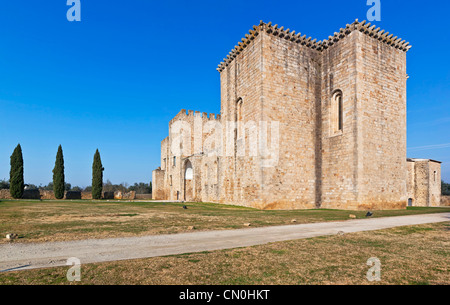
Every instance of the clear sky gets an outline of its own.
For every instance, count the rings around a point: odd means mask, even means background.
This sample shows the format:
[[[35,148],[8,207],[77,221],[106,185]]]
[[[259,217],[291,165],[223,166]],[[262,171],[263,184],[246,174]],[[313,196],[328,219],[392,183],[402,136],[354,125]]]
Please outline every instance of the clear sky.
[[[81,0],[81,22],[69,22],[65,16],[69,7],[64,0],[45,1],[1,0],[0,6],[0,179],[9,178],[9,160],[15,146],[20,143],[23,149],[26,183],[46,184],[52,180],[52,172],[58,145],[63,147],[66,171],[66,181],[73,185],[90,186],[94,151],[99,148],[105,169],[104,178],[116,183],[150,182],[151,171],[159,166],[160,141],[167,136],[169,120],[183,108],[212,113],[220,113],[219,73],[215,69],[222,59],[258,21],[272,22],[322,40],[356,19],[365,20],[368,9],[367,0],[333,1],[316,0],[276,1],[194,1],[167,1],[133,0],[125,1]],[[429,158],[443,161],[442,172],[444,180],[450,182],[450,55],[450,25],[448,21],[450,1],[405,1],[381,0],[381,21],[374,24],[410,42],[413,47],[408,53],[408,157]]]

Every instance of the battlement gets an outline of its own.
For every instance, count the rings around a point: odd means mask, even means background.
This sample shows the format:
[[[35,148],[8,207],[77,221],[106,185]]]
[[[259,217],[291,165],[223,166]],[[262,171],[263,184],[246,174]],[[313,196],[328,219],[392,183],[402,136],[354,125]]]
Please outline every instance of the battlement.
[[[199,117],[203,119],[204,121],[211,120],[219,120],[220,122],[221,116],[220,114],[209,113],[191,110],[182,109],[170,122],[170,124],[174,122],[174,121],[186,119],[195,117]]]
[[[406,52],[412,47],[409,43],[396,36],[378,28],[374,25],[365,21],[359,22],[357,18],[351,25],[347,24],[344,30],[342,27],[339,32],[335,32],[333,36],[329,36],[327,40],[320,42],[322,47],[321,50],[324,50],[349,34],[353,31],[357,30],[386,44]]]
[[[378,28],[374,25],[365,21],[359,22],[357,18],[352,24],[347,24],[345,28],[341,28],[339,32],[335,32],[333,36],[329,36],[327,40],[318,41],[300,33],[286,29],[282,26],[280,27],[276,24],[260,22],[259,26],[255,26],[245,36],[223,60],[218,66],[217,71],[222,72],[234,59],[239,54],[258,36],[260,32],[265,32],[272,35],[306,46],[319,52],[325,50],[354,31],[359,31],[393,47],[406,52],[412,47],[409,43],[396,36]]]
[[[414,205],[432,206],[440,203],[440,163],[421,159],[406,159],[407,121],[407,51],[412,47],[403,40],[367,22],[355,20],[321,41],[271,23],[262,22],[252,28],[219,65],[220,77],[220,113],[225,117],[211,113],[183,109],[170,121],[168,137],[161,142],[161,171],[153,171],[154,197],[159,199],[223,203],[270,210],[309,209],[382,210],[404,209],[409,201]]]

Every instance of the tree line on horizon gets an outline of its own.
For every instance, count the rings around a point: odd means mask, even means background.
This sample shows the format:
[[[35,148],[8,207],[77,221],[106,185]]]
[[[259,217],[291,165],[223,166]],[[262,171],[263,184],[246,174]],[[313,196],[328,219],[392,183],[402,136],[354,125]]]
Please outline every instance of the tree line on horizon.
[[[450,183],[446,183],[443,181],[441,181],[441,191],[442,195],[450,196]]]
[[[26,186],[29,189],[53,190],[56,199],[64,199],[64,191],[87,191],[92,192],[92,199],[101,199],[103,191],[111,192],[118,190],[123,192],[134,191],[140,194],[151,193],[151,184],[139,183],[129,186],[125,183],[118,185],[112,184],[108,179],[106,183],[103,183],[103,173],[104,169],[98,149],[95,151],[92,168],[92,184],[84,189],[77,186],[73,187],[65,181],[65,175],[64,160],[62,147],[60,144],[56,155],[55,165],[52,171],[53,175],[53,181],[46,186],[26,185],[24,182],[24,166],[22,150],[19,143],[14,150],[10,158],[10,178],[8,181],[4,180],[0,180],[0,189],[9,189],[12,197],[18,199],[22,198]]]

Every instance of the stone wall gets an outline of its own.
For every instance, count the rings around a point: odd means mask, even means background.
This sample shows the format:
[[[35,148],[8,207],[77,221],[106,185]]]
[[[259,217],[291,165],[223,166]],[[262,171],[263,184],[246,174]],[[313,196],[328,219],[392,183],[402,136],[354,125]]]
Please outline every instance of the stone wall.
[[[261,32],[244,48],[238,53],[234,59],[220,74],[222,139],[222,153],[218,162],[218,181],[219,202],[249,206],[259,206],[263,201],[262,192],[264,183],[260,166],[260,154],[250,154],[250,142],[256,137],[248,130],[249,122],[259,123],[263,114],[261,104],[265,102],[262,100],[263,64],[262,52],[264,36]]]
[[[40,197],[40,195],[39,190],[24,190],[23,197],[23,199],[39,199]],[[1,189],[0,192],[0,199],[13,199],[11,195],[10,194],[10,190],[8,189]]]
[[[46,200],[56,200],[56,198],[53,191],[43,190],[41,190],[40,193],[41,199]]]
[[[440,162],[428,159],[408,159],[408,168],[407,191],[408,201],[411,201],[412,206],[441,206],[441,164]]]
[[[210,184],[204,175],[208,176],[208,171],[203,170],[208,167],[208,159],[202,155],[204,144],[209,135],[208,128],[214,129],[214,125],[220,120],[220,116],[189,110],[186,112],[183,108],[169,123],[169,136],[161,142],[161,168],[152,172],[153,199],[160,199],[198,201],[208,197],[207,189]],[[187,166],[192,166],[194,175],[191,180],[185,181],[184,175]],[[217,195],[212,198],[213,201],[218,199]]]
[[[152,194],[136,194],[135,197],[136,200],[151,200],[152,198]]]
[[[441,196],[441,201],[440,206],[450,206],[450,196]]]
[[[317,132],[321,137],[316,141],[319,146],[317,151],[321,158],[317,164],[317,168],[320,184],[317,188],[319,199],[319,204],[321,208],[354,209],[358,206],[358,171],[361,165],[358,144],[361,121],[358,112],[357,79],[357,64],[359,33],[355,31],[323,51],[321,61],[322,65],[321,102],[318,115],[320,120],[317,126]],[[338,130],[335,126],[336,112],[333,97],[336,93],[340,93],[342,98],[342,129]]]
[[[430,160],[429,165],[429,196],[428,200],[429,202],[429,206],[440,206],[441,204],[441,192],[442,194],[441,185],[441,163]]]
[[[356,80],[357,118],[358,129],[356,150],[358,161],[358,172],[357,176],[358,184],[358,204],[364,209],[390,209],[405,208],[407,200],[406,193],[407,164],[406,145],[406,84],[407,80],[406,63],[406,52],[359,31],[354,33],[357,37]]]
[[[153,199],[206,201],[249,206],[264,209],[336,208],[343,209],[405,209],[410,188],[407,189],[407,169],[406,152],[406,52],[409,48],[407,43],[356,20],[325,41],[319,42],[277,26],[263,23],[253,28],[220,65],[221,115],[216,117],[203,113],[183,110],[169,122],[169,136],[161,142],[161,167],[153,172]],[[210,155],[205,141],[211,129],[204,127],[214,121],[221,123],[221,150],[218,156]],[[273,127],[266,127],[266,143],[252,142],[255,138],[261,141],[262,127],[261,122],[279,124],[278,138],[271,138]],[[342,98],[340,128],[336,130],[336,103],[332,100],[337,92]],[[261,144],[271,148],[277,142],[275,163],[266,167],[273,155],[263,153]],[[192,167],[193,177],[185,180],[186,171]],[[179,134],[174,133],[175,126],[180,127]],[[228,128],[230,123],[235,124],[236,128]],[[201,136],[195,137],[199,129]],[[178,155],[174,150],[182,150]],[[256,147],[257,153],[251,152]]]
[[[127,192],[115,191],[113,194],[113,199],[122,200],[122,199],[127,200],[134,200],[136,197],[136,192],[134,191]]]
[[[56,200],[55,196],[53,191],[43,190],[24,190],[23,199],[33,199],[52,200]],[[92,200],[92,192],[85,192],[69,191],[64,193],[65,194],[63,199],[72,200],[82,199],[83,200]],[[121,198],[116,198],[114,191],[109,196],[106,191],[103,194],[103,199],[123,199],[134,200],[136,197],[136,193],[133,191],[125,193],[119,195],[116,191],[117,197]],[[9,189],[2,189],[0,192],[0,199],[13,199],[10,194]]]
[[[407,189],[408,205],[414,206],[415,192],[415,162],[410,159],[407,159]]]
[[[0,192],[0,199],[12,199],[11,195],[10,194],[10,190],[8,189],[1,189]]]
[[[160,169],[159,169],[152,171],[152,199],[157,200],[168,199],[166,192],[166,190],[169,186],[169,182],[165,180],[165,171]],[[164,149],[163,152],[164,154]]]
[[[92,200],[92,192],[81,192],[81,199],[84,200]]]
[[[415,164],[415,206],[427,206],[429,202],[429,173],[428,162],[424,160],[425,161],[416,161]]]
[[[267,134],[267,143],[271,150],[271,156],[274,162],[266,167],[256,169],[260,176],[261,194],[257,207],[267,209],[315,208],[317,203],[316,199],[316,166],[318,161],[315,148],[317,140],[316,128],[317,106],[320,102],[320,52],[309,47],[264,31],[262,35],[262,94],[255,99],[261,101],[253,106],[261,108],[262,115],[257,114],[251,118],[257,122],[261,121],[279,125],[279,132],[278,147],[270,145],[272,141],[271,134]],[[258,150],[257,166],[269,158],[264,157]],[[260,133],[265,132],[261,128]]]

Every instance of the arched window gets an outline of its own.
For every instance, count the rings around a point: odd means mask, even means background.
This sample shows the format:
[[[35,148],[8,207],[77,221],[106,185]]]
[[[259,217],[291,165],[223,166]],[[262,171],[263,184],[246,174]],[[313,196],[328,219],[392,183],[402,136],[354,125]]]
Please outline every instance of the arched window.
[[[218,160],[214,161],[213,168],[213,177],[212,181],[213,179],[213,184],[218,184],[218,163],[217,161]]]
[[[243,120],[242,107],[243,103],[242,98],[239,98],[237,102],[237,121],[239,122]]]
[[[209,184],[209,180],[208,165],[209,164],[205,163],[203,169],[204,167],[203,172],[203,173],[204,185],[206,189]]]
[[[241,137],[243,125],[243,109],[242,111],[243,106],[243,102],[242,98],[239,98],[236,102],[236,115],[237,133],[237,137],[238,139]]]
[[[330,114],[331,131],[332,135],[338,134],[343,132],[343,96],[342,91],[338,90],[336,90],[332,96],[331,105],[331,116]]]
[[[188,160],[186,161],[185,170],[185,180],[192,180],[193,178],[193,170],[191,162]]]

